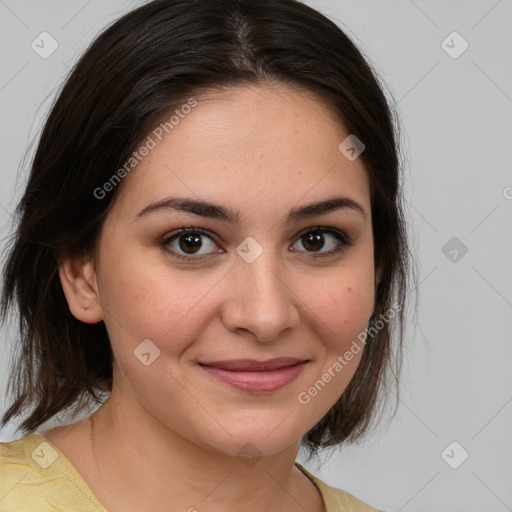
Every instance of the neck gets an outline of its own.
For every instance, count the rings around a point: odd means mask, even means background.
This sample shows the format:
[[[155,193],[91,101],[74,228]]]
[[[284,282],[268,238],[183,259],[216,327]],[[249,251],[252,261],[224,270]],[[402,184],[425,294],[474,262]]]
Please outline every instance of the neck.
[[[95,465],[101,486],[93,491],[110,512],[121,510],[168,510],[171,503],[173,510],[193,511],[226,512],[243,510],[248,512],[265,510],[269,512],[302,510],[305,499],[313,505],[305,510],[323,510],[318,507],[319,494],[315,487],[294,465],[298,447],[298,441],[277,454],[261,457],[244,457],[228,455],[205,446],[200,446],[164,426],[134,401],[124,405],[113,392],[111,396],[99,410],[90,417],[90,436]]]

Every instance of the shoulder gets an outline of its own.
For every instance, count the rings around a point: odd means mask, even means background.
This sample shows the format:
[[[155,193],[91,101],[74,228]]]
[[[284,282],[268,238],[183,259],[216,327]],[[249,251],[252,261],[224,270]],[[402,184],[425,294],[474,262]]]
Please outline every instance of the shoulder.
[[[38,434],[29,434],[22,438],[14,441],[0,443],[0,473],[2,477],[0,481],[0,488],[3,492],[5,486],[9,483],[20,480],[20,484],[27,480],[42,479],[50,473],[50,471],[43,471],[51,466],[56,456],[55,450]]]
[[[319,490],[322,495],[325,504],[326,512],[379,512],[379,510],[365,503],[348,492],[332,487],[322,481],[313,475],[298,463],[296,465],[315,485]]]
[[[90,510],[97,512],[106,510],[95,499],[78,475],[71,464],[60,451],[40,434],[32,433],[20,439],[9,442],[0,442],[0,510],[7,512],[45,512],[60,510],[84,512]]]

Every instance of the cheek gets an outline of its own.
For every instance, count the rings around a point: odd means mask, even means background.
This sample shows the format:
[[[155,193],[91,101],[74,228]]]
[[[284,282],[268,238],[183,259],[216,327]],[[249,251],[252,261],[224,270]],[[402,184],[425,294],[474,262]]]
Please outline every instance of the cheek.
[[[178,270],[170,271],[168,266],[162,265],[161,259],[157,262],[148,261],[143,251],[131,251],[127,246],[122,258],[106,258],[102,261],[100,277],[101,298],[106,324],[114,351],[131,353],[145,339],[153,340],[156,345],[163,348],[167,340],[173,340],[172,346],[164,349],[179,353],[187,347],[180,345],[180,339],[187,339],[179,334],[186,327],[189,331],[193,328],[187,320],[198,308],[209,287],[209,280],[192,276],[188,277]],[[105,247],[106,255],[109,248]]]
[[[316,355],[318,359],[313,371],[306,380],[306,384],[298,395],[298,401],[305,407],[301,412],[309,419],[311,427],[329,411],[343,393],[355,374],[365,346],[360,337],[367,327],[369,318],[373,312],[374,298],[374,285],[372,268],[353,267],[349,270],[332,275],[319,288],[322,292],[308,295],[309,317],[315,321],[309,327],[311,335],[315,341],[317,349]]]
[[[357,268],[352,267],[338,273],[331,273],[321,284],[317,283],[314,293],[308,294],[307,305],[314,314],[309,316],[316,319],[319,324],[315,327],[323,334],[323,338],[326,349],[340,351],[363,331],[367,326],[369,318],[373,312],[375,291],[373,277],[373,267],[362,266]]]
[[[329,307],[329,311],[334,325],[332,331],[338,334],[336,338],[332,340],[331,348],[338,351],[346,350],[346,348],[352,341],[357,339],[358,335],[367,327],[369,319],[373,311],[374,293],[373,283],[361,282],[346,286],[339,291],[337,299],[332,293],[332,297]]]

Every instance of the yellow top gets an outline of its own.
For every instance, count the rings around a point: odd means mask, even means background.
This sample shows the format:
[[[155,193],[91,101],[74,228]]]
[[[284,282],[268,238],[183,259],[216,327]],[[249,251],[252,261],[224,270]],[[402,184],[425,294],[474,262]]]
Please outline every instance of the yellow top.
[[[0,512],[108,512],[95,496],[76,469],[60,450],[38,433],[31,433],[21,439],[9,442],[0,443]],[[319,489],[324,501],[326,512],[378,512],[376,509],[367,505],[350,494],[327,485],[312,475],[297,462],[296,465],[315,485]]]

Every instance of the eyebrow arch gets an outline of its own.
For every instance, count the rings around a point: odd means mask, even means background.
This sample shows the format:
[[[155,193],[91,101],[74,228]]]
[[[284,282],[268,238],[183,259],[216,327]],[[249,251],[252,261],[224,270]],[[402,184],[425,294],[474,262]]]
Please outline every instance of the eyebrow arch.
[[[200,216],[227,222],[236,225],[240,223],[240,212],[218,205],[209,202],[186,198],[174,197],[170,197],[163,200],[149,204],[138,213],[136,218],[141,218],[153,212],[164,209],[170,209],[194,214]],[[366,218],[366,213],[362,206],[354,200],[350,198],[342,196],[337,196],[322,201],[294,208],[288,214],[286,221],[288,223],[315,216],[324,215],[336,210],[345,209],[352,210],[361,213],[364,218]]]

